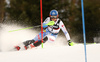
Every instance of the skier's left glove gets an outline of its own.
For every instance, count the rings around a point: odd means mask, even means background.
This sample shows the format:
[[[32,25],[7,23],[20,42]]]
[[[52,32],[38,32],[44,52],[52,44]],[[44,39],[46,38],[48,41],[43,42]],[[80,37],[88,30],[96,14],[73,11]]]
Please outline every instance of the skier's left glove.
[[[74,46],[75,44],[75,43],[70,41],[69,39],[68,41],[68,45],[70,46]]]

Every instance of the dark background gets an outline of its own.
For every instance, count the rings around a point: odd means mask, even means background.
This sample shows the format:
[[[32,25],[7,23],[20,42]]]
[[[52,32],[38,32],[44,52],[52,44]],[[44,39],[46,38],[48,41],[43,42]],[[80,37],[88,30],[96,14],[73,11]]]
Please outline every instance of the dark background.
[[[83,36],[82,19],[81,2],[81,0],[43,0],[43,20],[45,20],[45,18],[49,16],[49,12],[53,9],[54,9],[58,10],[59,14],[59,18],[63,21],[71,37],[74,36],[76,36],[77,40],[76,42],[83,42]],[[23,25],[32,26],[40,25],[41,24],[40,15],[40,0],[10,0],[10,4],[8,4],[4,1],[6,0],[0,0],[0,21],[1,23],[10,22],[18,23]],[[84,6],[85,20],[86,36],[86,38],[88,43],[90,42],[94,42],[94,37],[99,37],[100,35],[99,36],[100,30],[100,0],[84,0]],[[62,33],[61,31],[60,33]]]

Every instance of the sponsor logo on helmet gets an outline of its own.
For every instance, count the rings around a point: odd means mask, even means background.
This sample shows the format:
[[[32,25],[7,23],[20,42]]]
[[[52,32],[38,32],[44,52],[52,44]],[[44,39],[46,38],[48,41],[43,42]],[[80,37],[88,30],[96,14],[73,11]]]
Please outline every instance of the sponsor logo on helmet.
[[[55,15],[55,12],[53,12],[52,15]]]

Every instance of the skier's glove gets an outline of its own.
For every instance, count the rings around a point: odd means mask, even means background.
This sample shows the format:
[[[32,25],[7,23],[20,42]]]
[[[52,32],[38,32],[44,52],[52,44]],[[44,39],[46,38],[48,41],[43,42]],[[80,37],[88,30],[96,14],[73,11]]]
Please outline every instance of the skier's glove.
[[[70,41],[69,39],[68,41],[68,45],[71,46],[75,45],[75,43]]]
[[[43,23],[43,28],[45,28],[49,25],[46,25],[46,23]]]

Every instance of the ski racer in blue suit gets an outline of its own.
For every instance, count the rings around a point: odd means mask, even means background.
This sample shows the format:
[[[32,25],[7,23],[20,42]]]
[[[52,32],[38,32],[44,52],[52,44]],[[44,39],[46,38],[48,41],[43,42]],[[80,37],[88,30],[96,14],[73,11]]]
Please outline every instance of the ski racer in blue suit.
[[[73,42],[70,41],[70,37],[68,32],[65,27],[63,22],[58,18],[58,11],[56,10],[51,10],[50,13],[50,17],[48,17],[44,20],[43,24],[43,28],[45,28],[45,30],[43,32],[43,43],[45,43],[47,41],[54,42],[57,37],[60,30],[61,29],[65,35],[68,42],[69,47],[70,46],[73,46]],[[36,47],[40,45],[41,43],[41,31],[34,39],[30,40],[28,40],[22,43],[26,46],[24,46],[26,50],[28,47],[27,46],[31,45],[31,47]],[[50,22],[53,21],[54,21],[54,24],[52,25],[48,25],[49,21]],[[16,47],[17,49],[18,50],[22,47],[18,46]],[[19,48],[17,48],[17,47],[18,47]]]

